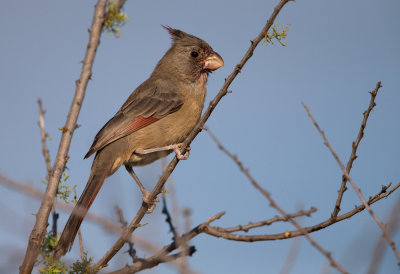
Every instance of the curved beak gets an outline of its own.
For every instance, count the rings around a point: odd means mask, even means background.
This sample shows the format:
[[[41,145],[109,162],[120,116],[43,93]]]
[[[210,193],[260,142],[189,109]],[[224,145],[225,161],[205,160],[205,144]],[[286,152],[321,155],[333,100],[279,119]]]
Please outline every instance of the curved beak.
[[[216,52],[215,52],[212,54],[204,60],[200,62],[203,64],[203,69],[211,70],[212,71],[217,69],[223,66],[224,64],[224,62],[221,56]]]

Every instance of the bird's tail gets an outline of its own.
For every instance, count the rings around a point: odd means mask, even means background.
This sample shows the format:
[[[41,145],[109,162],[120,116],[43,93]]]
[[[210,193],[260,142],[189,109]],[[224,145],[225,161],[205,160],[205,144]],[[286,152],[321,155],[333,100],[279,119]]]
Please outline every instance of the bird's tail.
[[[101,153],[97,154],[92,165],[91,174],[84,190],[73,210],[65,226],[61,236],[54,252],[54,258],[59,258],[64,255],[70,250],[72,246],[77,233],[82,222],[85,216],[93,202],[103,184],[105,179],[109,176],[113,163],[111,157],[102,157]]]

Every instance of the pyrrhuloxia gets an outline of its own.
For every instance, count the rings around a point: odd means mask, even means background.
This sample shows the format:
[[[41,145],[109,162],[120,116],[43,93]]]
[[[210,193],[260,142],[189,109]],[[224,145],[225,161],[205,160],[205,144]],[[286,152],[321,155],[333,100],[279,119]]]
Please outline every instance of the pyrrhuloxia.
[[[223,66],[223,59],[206,42],[196,37],[176,29],[165,27],[173,38],[172,46],[158,63],[150,77],[137,88],[129,97],[113,118],[106,123],[96,136],[92,145],[85,157],[87,158],[96,152],[87,184],[70,217],[66,224],[53,256],[58,258],[66,253],[71,247],[84,217],[104,182],[105,178],[113,174],[123,164],[140,186],[142,191],[145,191],[132,170],[132,166],[146,165],[175,151],[179,159],[186,159],[185,155],[179,155],[178,146],[192,130],[200,118],[206,93],[206,83],[209,72]]]

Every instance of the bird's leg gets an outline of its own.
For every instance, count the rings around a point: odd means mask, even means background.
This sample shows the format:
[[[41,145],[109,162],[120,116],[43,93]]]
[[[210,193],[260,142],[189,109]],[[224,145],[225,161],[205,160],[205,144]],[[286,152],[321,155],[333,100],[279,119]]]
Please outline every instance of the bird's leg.
[[[145,188],[142,184],[130,165],[125,165],[125,167],[128,172],[134,180],[139,187],[143,195],[143,197],[142,199],[144,203],[149,204],[149,207],[147,213],[151,213],[154,209],[155,208],[155,204],[154,202],[159,202],[159,199],[156,197],[152,202],[150,199],[150,192],[147,190]]]
[[[157,148],[145,149],[139,149],[135,150],[135,153],[142,154],[147,154],[160,151],[173,150],[176,154],[177,158],[180,160],[184,160],[188,159],[189,155],[190,147],[187,147],[187,148],[184,154],[182,154],[180,150],[182,147],[182,143],[178,143],[180,144],[175,144]]]

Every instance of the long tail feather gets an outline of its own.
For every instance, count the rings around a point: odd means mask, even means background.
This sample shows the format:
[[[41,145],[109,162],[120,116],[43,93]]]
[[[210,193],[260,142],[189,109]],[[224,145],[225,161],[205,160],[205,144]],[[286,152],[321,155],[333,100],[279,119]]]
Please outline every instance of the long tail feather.
[[[54,257],[59,258],[64,255],[70,250],[72,246],[77,233],[82,222],[85,216],[97,195],[105,180],[110,174],[111,169],[113,164],[113,161],[107,157],[96,157],[100,154],[97,154],[92,167],[91,174],[89,178],[88,182],[84,190],[70,216],[65,226],[57,246],[54,252]]]

